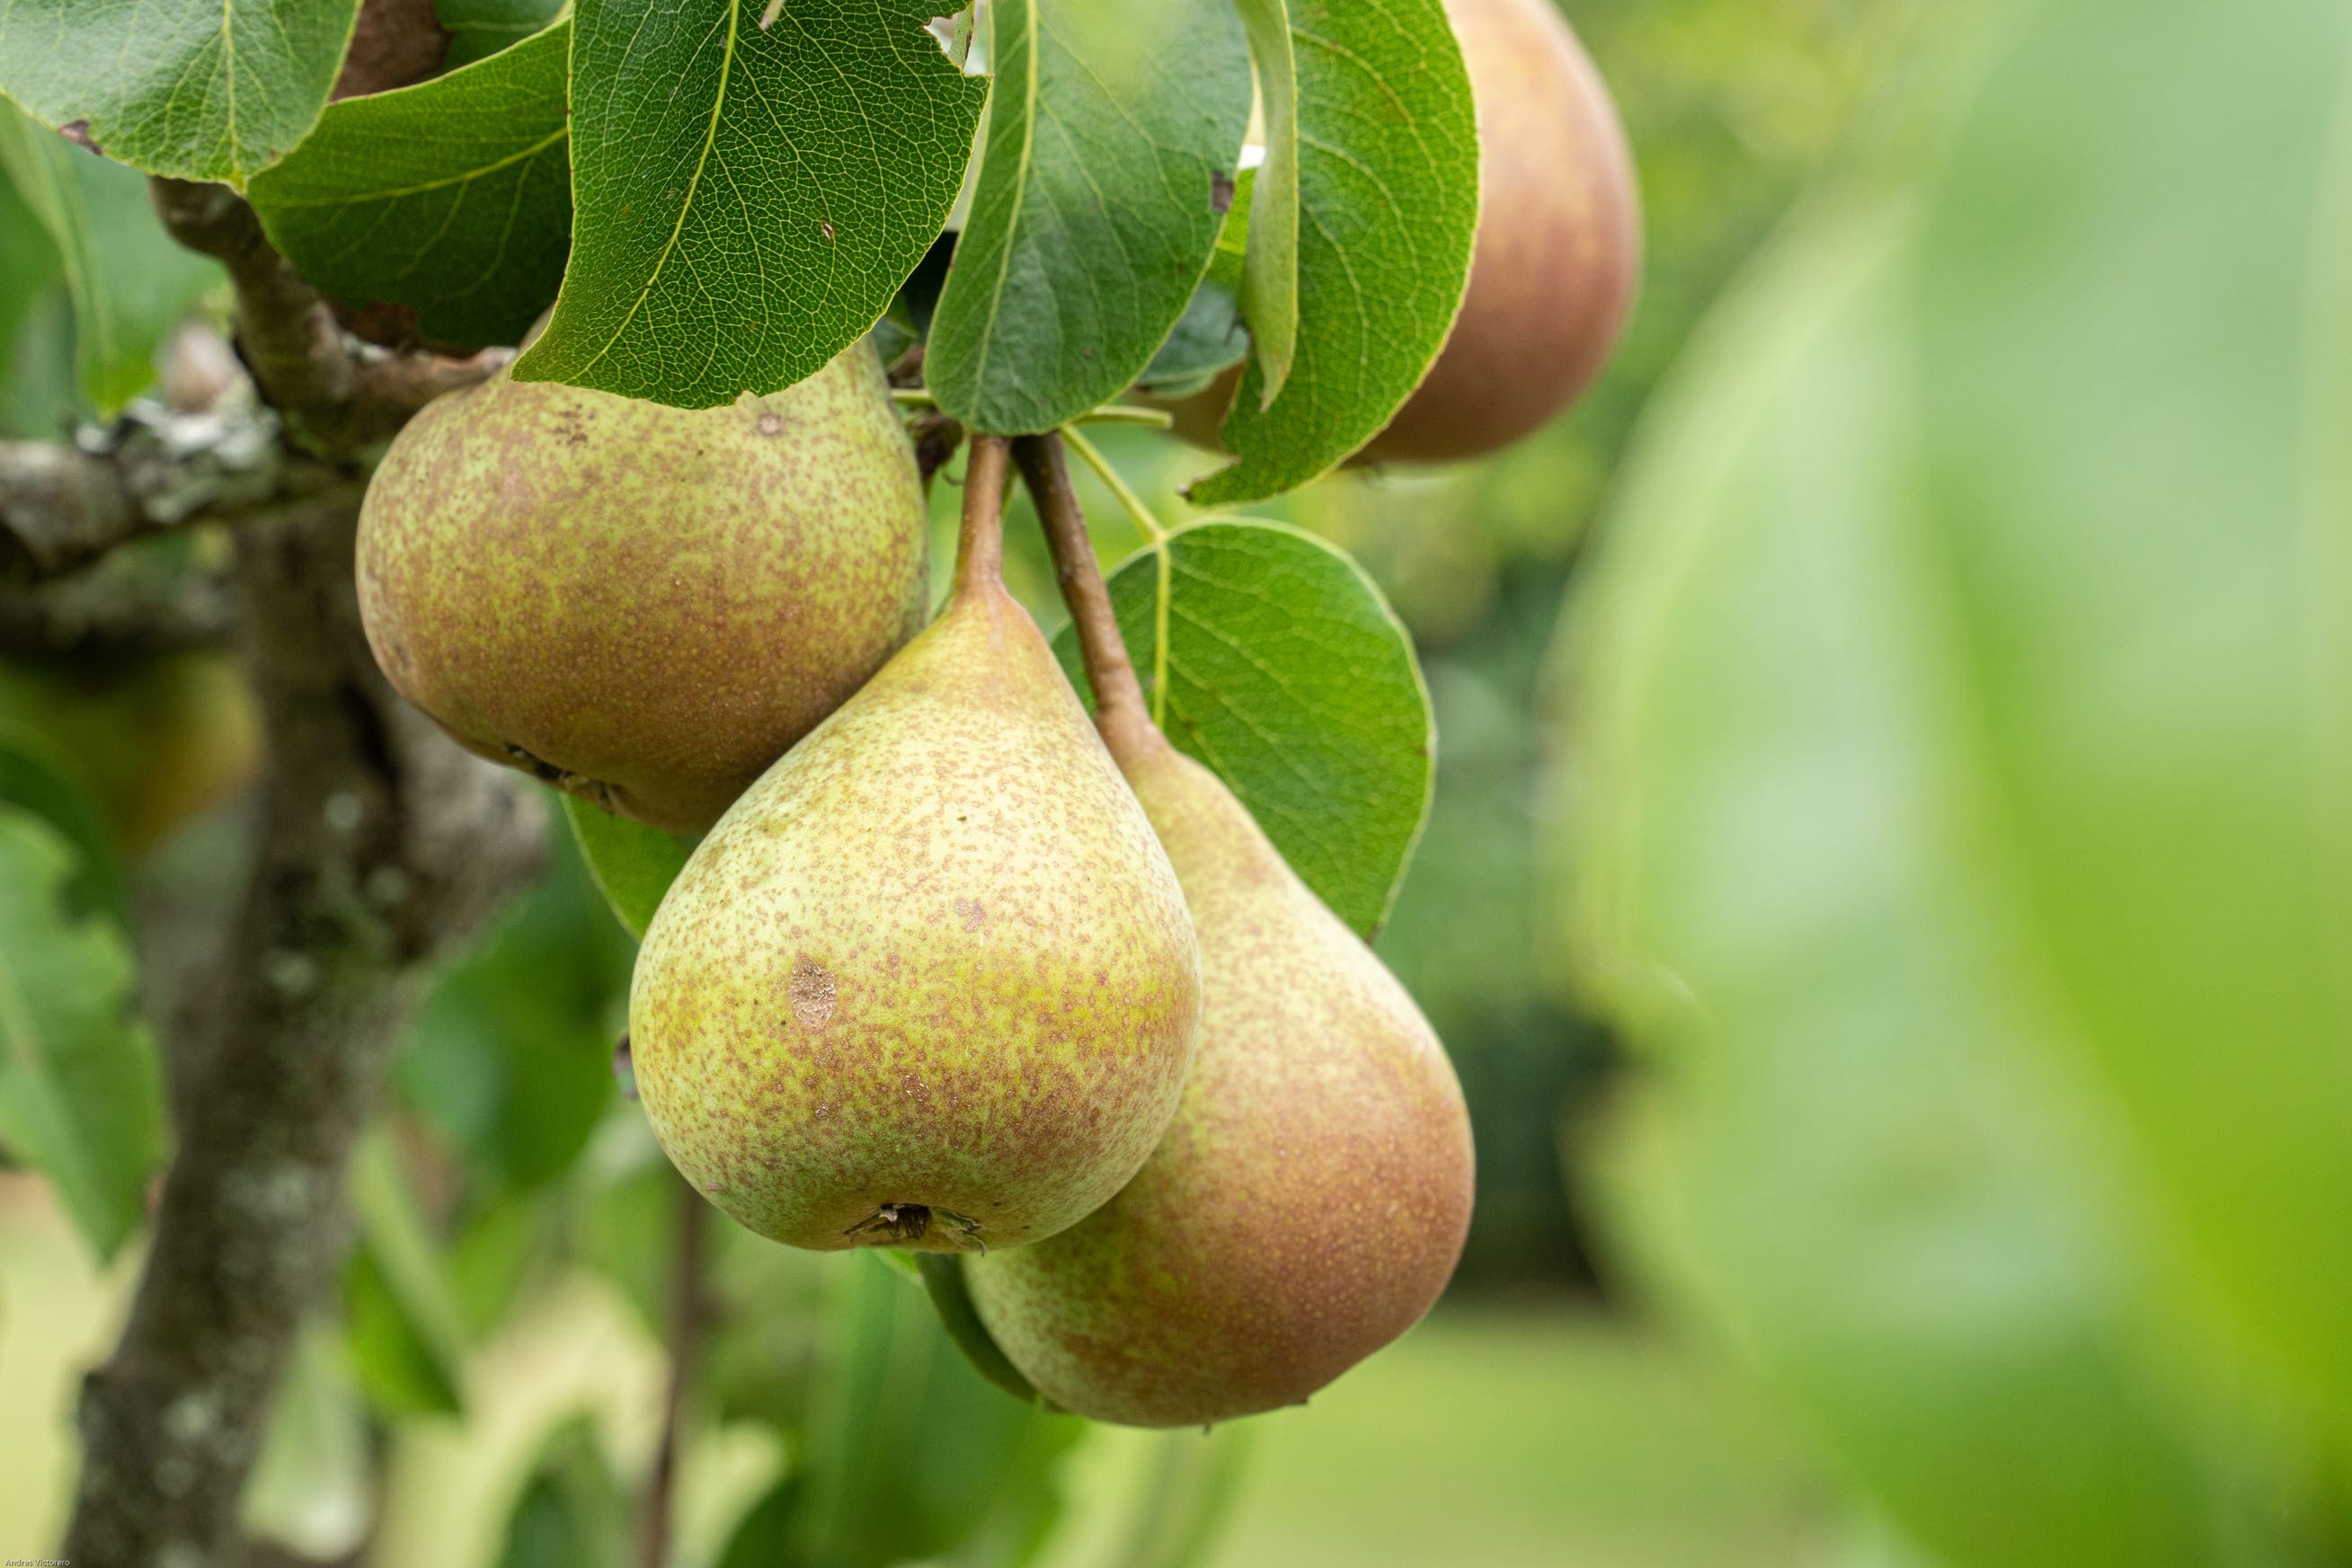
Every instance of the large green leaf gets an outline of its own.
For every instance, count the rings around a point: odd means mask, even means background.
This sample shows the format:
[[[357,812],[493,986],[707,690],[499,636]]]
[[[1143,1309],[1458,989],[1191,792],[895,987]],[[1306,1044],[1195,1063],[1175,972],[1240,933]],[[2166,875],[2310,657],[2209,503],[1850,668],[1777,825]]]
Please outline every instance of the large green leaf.
[[[1762,291],[1648,444],[1588,616],[1577,841],[1589,964],[1682,1068],[1681,1205],[1727,1308],[1906,1521],[1956,1563],[2210,1562],[2209,1455],[2252,1468],[2314,1416],[2352,1431],[2352,1357],[2338,1320],[2352,1290],[2352,1053],[2344,999],[2352,954],[2352,748],[2347,746],[2352,476],[2341,434],[2352,404],[2352,14],[2318,0],[2271,7],[2261,25],[2176,0],[2032,8],[1895,219],[1868,243],[1818,241],[1808,280]],[[2206,1410],[2194,1448],[2175,1434],[2181,1388],[2249,1379],[2286,1409],[2251,1422]],[[2000,1518],[1964,1500],[1998,1484]]]
[[[1920,528],[1937,558],[1923,580],[1948,602],[1969,724],[1981,739],[1971,786],[2000,804],[2021,930],[2039,951],[2087,1064],[2119,1099],[2221,1288],[2287,1381],[2322,1393],[2352,1436],[2352,10],[2335,0],[2281,0],[2255,16],[2182,0],[2041,5],[1959,131],[1919,247],[1922,473],[1935,512]]]
[[[340,69],[360,0],[0,0],[0,89],[50,126],[70,126],[109,157],[148,172],[243,185],[248,178],[294,149],[316,122]]]
[[[974,430],[1008,434],[1049,431],[1117,394],[1142,373],[1176,322],[1207,265],[1232,194],[1251,99],[1249,57],[1230,0],[1163,0],[1146,7],[1118,0],[998,0],[992,9],[996,83],[984,162],[928,345],[925,379],[942,407]]]
[[[1368,937],[1385,918],[1429,810],[1436,742],[1428,697],[1408,635],[1371,581],[1346,555],[1313,536],[1280,524],[1215,518],[1178,531],[1119,566],[1108,583],[1123,635],[1156,721],[1178,747],[1219,773],[1309,886],[1350,926]],[[1055,650],[1081,691],[1085,682],[1074,634],[1064,627]]]
[[[409,88],[333,104],[301,149],[253,181],[249,193],[273,240],[313,284],[348,306],[391,303],[412,307],[425,340],[464,347],[516,342],[557,294],[568,250],[571,221],[567,120],[568,28],[558,26],[480,63]]]
[[[1162,398],[1180,399],[1206,389],[1220,372],[1242,361],[1250,352],[1253,339],[1244,321],[1237,294],[1244,286],[1243,270],[1258,171],[1245,169],[1236,181],[1233,202],[1212,253],[1209,267],[1175,326],[1138,380],[1139,388]]]
[[[119,924],[67,896],[80,869],[73,844],[47,822],[17,806],[0,803],[0,1137],[13,1156],[48,1176],[75,1227],[100,1258],[110,1257],[140,1220],[146,1181],[163,1149],[159,1074],[151,1039],[131,1018],[134,961]]]
[[[567,0],[435,0],[436,16],[450,39],[444,66],[453,71],[519,43],[551,24],[563,10]]]
[[[198,297],[223,277],[216,264],[173,244],[152,210],[144,179],[131,168],[89,154],[0,101],[0,170],[47,233],[57,250],[73,299],[78,366],[83,394],[102,415],[110,413],[153,382],[153,354],[165,335],[184,318]]]
[[[640,0],[582,0],[574,14],[572,68],[574,245],[549,329],[517,365],[518,379],[563,382],[690,408],[726,404],[746,391],[765,394],[812,374],[873,325],[941,228],[961,181],[987,83],[961,73],[926,28],[938,0],[795,0],[762,10],[757,0],[661,6]]]
[[[1997,805],[1972,784],[1983,759],[1967,715],[1970,685],[1917,468],[1916,379],[1901,213],[1868,204],[1798,235],[1713,334],[1643,444],[1579,643],[1578,866],[1586,880],[1586,965],[1628,1023],[1674,1067],[1677,1092],[1645,1155],[1636,1218],[1675,1236],[1707,1302],[1895,1514],[1956,1568],[2142,1568],[2216,1562],[2213,1490],[2150,1364],[2145,1221],[2063,1056],[2069,1022],[2042,988],[2021,930]]]
[[[994,1511],[1013,1505],[1024,1452],[1041,1435],[1055,1455],[1076,1438],[1084,1424],[1010,1401],[971,1369],[940,1330],[922,1290],[872,1256],[835,1259],[822,1380],[810,1426],[806,1494],[795,1508],[793,1536],[808,1561],[865,1568],[940,1557],[969,1540]],[[1050,1486],[1051,1466],[1031,1468],[1027,1486]]]
[[[1451,329],[1466,282],[1479,206],[1477,131],[1468,79],[1440,0],[1397,0],[1373,6],[1349,0],[1292,0],[1288,7],[1297,122],[1297,340],[1287,376],[1269,403],[1266,357],[1253,361],[1223,429],[1224,442],[1239,461],[1195,484],[1191,496],[1200,506],[1228,506],[1270,497],[1322,475],[1378,433],[1420,382]],[[1273,291],[1280,275],[1272,238],[1283,212],[1278,169],[1271,160],[1260,172],[1265,216],[1255,217],[1244,302]]]
[[[1240,1489],[1255,1443],[1255,1428],[1245,1423],[1230,1422],[1207,1432],[1176,1431],[1155,1435],[1148,1469],[1131,1499],[1123,1544],[1113,1558],[1126,1568],[1200,1568],[1210,1563]]]

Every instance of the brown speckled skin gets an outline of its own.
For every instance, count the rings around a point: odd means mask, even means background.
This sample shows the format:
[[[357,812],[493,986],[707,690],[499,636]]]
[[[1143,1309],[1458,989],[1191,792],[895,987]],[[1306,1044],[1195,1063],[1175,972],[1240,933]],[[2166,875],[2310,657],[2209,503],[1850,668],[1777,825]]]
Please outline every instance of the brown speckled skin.
[[[1473,1158],[1466,1109],[1450,1062],[1410,997],[1375,956],[1291,872],[1239,802],[1204,768],[1160,744],[1129,763],[1129,776],[1179,873],[1199,934],[1204,986],[1200,1054],[1174,1124],[1142,1172],[1106,1207],[1062,1235],[1018,1252],[965,1261],[980,1317],[1014,1364],[1051,1400],[1092,1418],[1140,1427],[1196,1427],[1298,1403],[1418,1321],[1439,1295],[1461,1253],[1472,1203]]]
[[[694,413],[551,383],[515,383],[506,374],[434,402],[394,443],[368,492],[359,530],[358,586],[365,627],[378,662],[400,693],[477,753],[536,772],[625,814],[674,831],[702,831],[781,754],[855,692],[920,625],[929,591],[927,515],[915,463],[872,347],[861,340],[809,380],[767,397]]]
[[[1566,409],[1599,375],[1622,330],[1638,282],[1642,248],[1639,197],[1630,150],[1606,85],[1551,0],[1446,0],[1476,99],[1482,140],[1482,211],[1468,287],[1453,332],[1421,386],[1351,463],[1449,463],[1496,452],[1534,432]],[[1143,400],[1173,414],[1178,436],[1208,450],[1222,450],[1221,426],[1241,381],[1238,366],[1193,396],[1174,401]]]
[[[740,800],[691,858],[649,928],[635,970],[630,1015],[635,1069],[643,1106],[672,1161],[720,1207],[754,1231],[798,1247],[826,1250],[893,1239],[856,1230],[887,1205],[923,1205],[976,1224],[976,1236],[943,1221],[900,1243],[935,1251],[1013,1249],[1071,1225],[1111,1197],[1145,1160],[1173,1116],[1192,1056],[1201,996],[1197,950],[1175,874],[1032,620],[993,580],[961,587],[937,622]]]

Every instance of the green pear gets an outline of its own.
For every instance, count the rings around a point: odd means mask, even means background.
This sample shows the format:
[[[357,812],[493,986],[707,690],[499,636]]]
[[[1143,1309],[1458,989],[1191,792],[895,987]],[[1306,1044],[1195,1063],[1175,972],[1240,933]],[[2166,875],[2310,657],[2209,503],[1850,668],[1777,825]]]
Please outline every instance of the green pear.
[[[136,859],[252,782],[260,773],[264,748],[259,711],[253,691],[235,660],[218,653],[194,651],[110,661],[0,661],[0,730],[20,727],[55,752],[87,789],[121,853]]]
[[[649,824],[680,832],[701,832],[776,758],[860,687],[920,625],[928,593],[928,517],[915,461],[872,347],[862,340],[800,384],[727,407],[688,412],[583,388],[498,377],[431,403],[394,442],[366,494],[358,538],[358,589],[368,639],[391,684],[467,747]]]
[[[634,1068],[643,1107],[671,1160],[717,1205],[754,1231],[804,1249],[891,1245],[941,1251],[1012,1249],[1072,1225],[1118,1192],[1149,1155],[1173,1115],[1192,1059],[1199,1009],[1198,952],[1174,873],[1035,624],[1001,583],[1002,442],[975,443],[955,586],[939,618],[736,802],[690,858],[646,934],[630,1000]]]
[[[1470,278],[1452,332],[1421,385],[1354,460],[1358,464],[1452,462],[1496,452],[1525,437],[1564,411],[1593,382],[1608,361],[1630,313],[1641,267],[1642,225],[1635,173],[1626,137],[1604,80],[1552,0],[1445,0],[1473,89],[1481,138],[1481,209]],[[1177,400],[1144,400],[1172,413],[1177,435],[1213,451],[1243,373],[1236,366],[1200,392]]]
[[[1176,869],[1198,935],[1203,981],[1199,1054],[1174,1123],[1140,1173],[1104,1207],[1070,1229],[1023,1250],[962,1260],[977,1315],[1012,1364],[1055,1405],[1094,1419],[1141,1427],[1197,1427],[1298,1403],[1419,1321],[1443,1290],[1461,1253],[1472,1207],[1473,1154],[1465,1102],[1444,1050],[1407,992],[1365,945],[1293,873],[1243,805],[1212,772],[1173,750],[1145,715],[1132,669],[1077,610],[1106,738]]]

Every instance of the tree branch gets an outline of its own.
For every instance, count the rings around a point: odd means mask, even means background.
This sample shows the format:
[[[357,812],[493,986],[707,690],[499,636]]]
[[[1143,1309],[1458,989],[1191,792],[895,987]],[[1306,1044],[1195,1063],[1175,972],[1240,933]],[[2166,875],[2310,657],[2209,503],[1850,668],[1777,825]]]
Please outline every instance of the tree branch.
[[[175,413],[152,402],[135,404],[110,427],[85,429],[74,445],[0,441],[0,585],[24,586],[74,573],[119,546],[152,533],[196,521],[234,520],[293,500],[339,491],[357,496],[362,480],[351,471],[285,449],[277,415],[247,399],[199,413]]]
[[[234,632],[233,594],[225,575],[213,572],[113,572],[102,568],[21,593],[0,594],[0,655],[47,658],[79,655],[157,654],[226,645]]]
[[[248,527],[240,538],[238,578],[249,665],[262,706],[272,764],[259,855],[209,1006],[188,1020],[179,1143],[130,1322],[110,1361],[86,1382],[79,1413],[86,1457],[64,1555],[76,1561],[146,1568],[218,1562],[236,1541],[237,1508],[276,1385],[303,1314],[332,1279],[347,1238],[342,1187],[349,1149],[378,1109],[394,1050],[439,956],[464,941],[538,862],[543,823],[520,777],[467,757],[390,692],[367,653],[352,592],[353,506],[347,501],[313,501]]]
[[[299,448],[330,457],[350,457],[388,438],[427,402],[445,392],[485,380],[513,357],[510,350],[488,350],[463,361],[421,352],[390,352],[354,343],[346,337],[325,300],[270,244],[250,205],[225,186],[159,178],[150,181],[151,196],[166,227],[183,246],[222,261],[236,288],[237,345],[266,401],[284,416],[288,438]]]
[[[226,188],[156,179],[150,194],[180,243],[222,260],[235,287],[237,346],[263,406],[226,415],[205,441],[163,417],[137,416],[71,449],[0,445],[0,570],[22,584],[60,578],[127,539],[194,517],[239,517],[233,582],[244,660],[261,708],[270,762],[253,867],[201,1001],[168,1019],[178,1141],[130,1319],[110,1360],[85,1381],[79,1414],[85,1457],[63,1556],[111,1568],[200,1568],[237,1560],[239,1506],[276,1387],[301,1322],[339,1269],[350,1226],[342,1195],[350,1148],[380,1109],[392,1057],[439,958],[470,937],[499,900],[536,869],[544,821],[521,778],[469,757],[395,695],[376,670],[361,629],[353,586],[354,536],[365,455],[436,395],[485,379],[506,361],[503,351],[460,361],[375,350],[348,339],[316,290],[271,246],[250,206]],[[396,17],[346,75],[342,90],[389,86],[424,66],[424,52],[395,47]],[[72,604],[64,584],[19,615],[53,632],[65,607],[98,624],[96,602]],[[369,0],[379,16],[431,15],[414,0]]]

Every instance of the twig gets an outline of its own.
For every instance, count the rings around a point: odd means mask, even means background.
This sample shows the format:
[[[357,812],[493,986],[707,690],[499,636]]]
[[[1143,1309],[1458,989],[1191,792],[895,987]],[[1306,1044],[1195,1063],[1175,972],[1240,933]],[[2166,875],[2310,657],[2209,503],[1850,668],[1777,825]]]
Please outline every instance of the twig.
[[[1075,428],[1066,428],[1058,433],[1070,450],[1076,453],[1105,485],[1150,544],[1155,547],[1164,543],[1169,532],[1150,508],[1133,490],[1092,443]]]
[[[1160,430],[1171,429],[1173,423],[1173,415],[1164,410],[1128,404],[1102,404],[1077,416],[1073,423],[1109,423],[1132,425]]]
[[[1079,501],[1071,484],[1059,435],[1020,437],[1012,453],[1035,503],[1063,597],[1070,611],[1088,681],[1096,695],[1096,725],[1111,754],[1124,763],[1166,745],[1150,716],[1095,554]]]
[[[160,178],[150,181],[151,196],[166,227],[182,245],[223,262],[236,290],[237,345],[267,402],[285,417],[288,436],[298,447],[329,456],[350,457],[391,436],[423,406],[444,392],[487,380],[512,358],[511,350],[488,350],[463,361],[420,352],[389,353],[349,342],[323,298],[269,243],[251,206],[226,187]]]
[[[663,1568],[667,1560],[684,1411],[695,1373],[706,1310],[703,1289],[704,1260],[710,1205],[692,1185],[681,1179],[674,1183],[677,1197],[676,1236],[668,1305],[670,1372],[661,1437],[642,1504],[637,1561],[641,1568]]]

